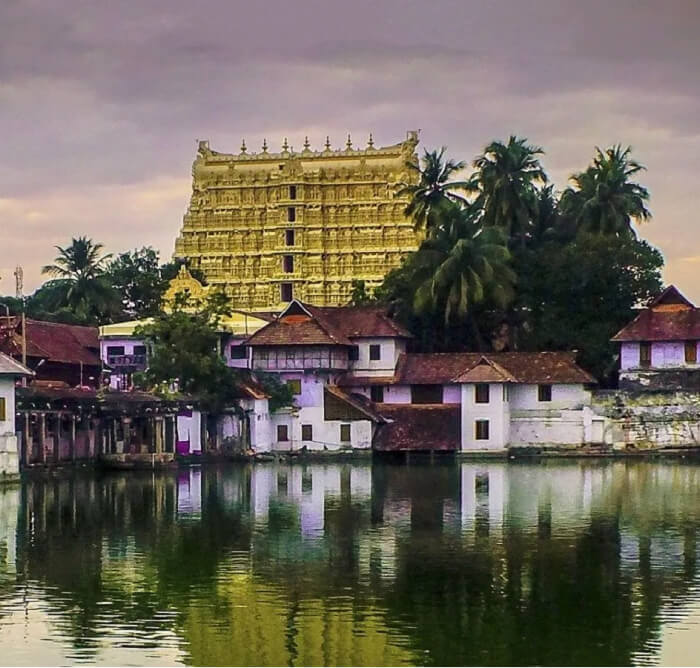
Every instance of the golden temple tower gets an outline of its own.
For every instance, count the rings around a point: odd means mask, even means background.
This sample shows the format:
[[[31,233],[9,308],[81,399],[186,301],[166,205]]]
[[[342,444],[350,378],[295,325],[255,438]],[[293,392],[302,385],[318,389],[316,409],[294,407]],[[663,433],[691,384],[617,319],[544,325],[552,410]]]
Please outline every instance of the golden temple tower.
[[[409,130],[405,141],[387,147],[375,148],[371,134],[366,148],[353,148],[349,134],[345,148],[333,150],[327,137],[324,150],[312,152],[307,138],[301,151],[297,153],[285,140],[280,153],[269,153],[266,140],[260,153],[249,153],[244,141],[239,154],[226,154],[211,150],[207,141],[200,141],[193,167],[193,193],[175,248],[174,257],[187,260],[190,267],[200,269],[211,286],[223,287],[235,308],[247,310],[279,310],[294,297],[316,305],[340,305],[348,302],[353,279],[364,280],[367,288],[377,287],[387,272],[398,266],[405,255],[417,248],[421,238],[403,212],[408,201],[396,196],[397,184],[414,180],[416,174],[405,165],[417,159],[418,132]]]

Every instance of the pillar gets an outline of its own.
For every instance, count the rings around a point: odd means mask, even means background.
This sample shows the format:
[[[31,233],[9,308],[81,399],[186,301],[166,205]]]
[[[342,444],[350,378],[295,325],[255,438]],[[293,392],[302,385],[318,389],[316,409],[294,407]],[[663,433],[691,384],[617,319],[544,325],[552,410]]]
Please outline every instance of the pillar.
[[[155,450],[156,454],[160,455],[163,451],[164,433],[164,421],[162,416],[157,416],[152,419],[154,423],[155,441]]]
[[[73,463],[77,460],[76,433],[76,416],[71,414],[71,422],[70,427],[69,442],[70,456]]]
[[[24,416],[23,434],[22,445],[23,449],[21,462],[23,466],[27,466],[31,464],[33,449],[33,437],[31,425],[31,414],[27,412]]]
[[[53,459],[52,457],[54,463],[59,463],[60,459],[60,448],[61,426],[61,414],[57,413],[52,417],[55,421],[55,426],[53,442]]]
[[[38,414],[39,449],[38,461],[41,463],[45,463],[46,461],[45,442],[46,438],[46,414],[42,412]]]

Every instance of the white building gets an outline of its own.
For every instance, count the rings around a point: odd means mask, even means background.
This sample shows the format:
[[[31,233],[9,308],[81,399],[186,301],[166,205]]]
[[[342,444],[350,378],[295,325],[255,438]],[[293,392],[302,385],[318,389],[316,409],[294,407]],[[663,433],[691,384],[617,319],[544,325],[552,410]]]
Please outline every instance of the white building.
[[[451,353],[423,354],[405,353],[409,334],[389,318],[382,307],[313,307],[294,300],[278,319],[259,330],[247,340],[251,370],[275,373],[294,390],[295,406],[291,409],[255,417],[255,428],[262,437],[254,439],[258,450],[284,450],[318,450],[371,449],[386,451],[503,451],[514,446],[578,446],[588,443],[603,443],[604,419],[593,414],[589,387],[596,381],[576,364],[574,354],[564,352],[522,353]]]
[[[13,478],[19,476],[19,455],[15,424],[15,386],[17,378],[35,375],[31,371],[7,355],[0,353],[0,480],[8,477]]]

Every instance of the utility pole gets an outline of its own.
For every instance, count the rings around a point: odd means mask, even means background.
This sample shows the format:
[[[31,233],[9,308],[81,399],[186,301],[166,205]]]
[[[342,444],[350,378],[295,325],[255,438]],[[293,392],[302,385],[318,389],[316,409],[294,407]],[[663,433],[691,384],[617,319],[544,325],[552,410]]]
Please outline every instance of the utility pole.
[[[23,270],[21,266],[17,266],[14,273],[16,281],[16,297],[21,303],[21,318],[22,340],[22,363],[26,368],[27,360],[26,322],[26,308],[25,299],[23,293]],[[26,388],[27,382],[26,377],[22,376],[22,386]]]

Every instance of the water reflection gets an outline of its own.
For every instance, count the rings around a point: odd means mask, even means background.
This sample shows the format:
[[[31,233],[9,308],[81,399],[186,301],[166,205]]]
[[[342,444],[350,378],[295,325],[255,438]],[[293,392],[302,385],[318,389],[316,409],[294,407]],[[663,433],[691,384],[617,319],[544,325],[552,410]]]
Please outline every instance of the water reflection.
[[[248,665],[572,664],[693,663],[700,646],[700,589],[698,585],[697,545],[700,516],[700,467],[689,463],[613,462],[590,463],[385,465],[232,465],[159,474],[56,475],[0,490],[0,663],[9,664],[90,663]]]

